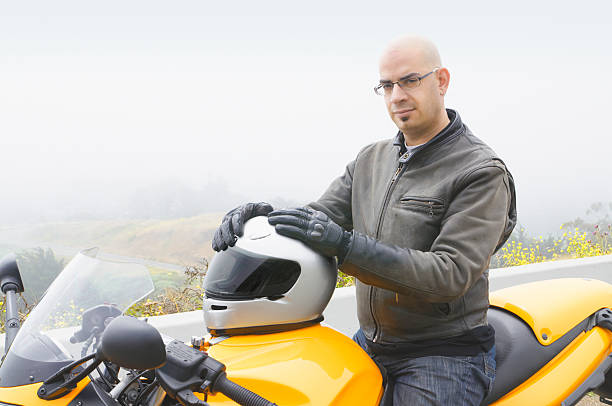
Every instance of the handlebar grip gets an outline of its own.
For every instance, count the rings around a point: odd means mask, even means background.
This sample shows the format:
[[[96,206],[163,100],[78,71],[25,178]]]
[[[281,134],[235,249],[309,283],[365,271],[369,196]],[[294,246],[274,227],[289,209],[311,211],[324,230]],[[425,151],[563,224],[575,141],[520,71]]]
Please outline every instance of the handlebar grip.
[[[279,406],[274,403],[269,401],[262,397],[235,383],[229,380],[223,372],[217,379],[214,386],[214,390],[222,393],[242,406]]]

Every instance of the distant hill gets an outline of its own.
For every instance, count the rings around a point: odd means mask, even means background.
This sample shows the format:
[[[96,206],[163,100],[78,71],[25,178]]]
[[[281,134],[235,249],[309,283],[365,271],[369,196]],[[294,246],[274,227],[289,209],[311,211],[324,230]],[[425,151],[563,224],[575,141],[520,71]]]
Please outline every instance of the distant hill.
[[[0,245],[5,251],[9,247],[51,246],[56,250],[60,249],[76,251],[95,246],[108,253],[182,265],[197,263],[202,257],[209,259],[212,257],[211,241],[213,233],[223,217],[223,213],[212,213],[185,218],[156,220],[105,220],[62,222],[0,228]]]

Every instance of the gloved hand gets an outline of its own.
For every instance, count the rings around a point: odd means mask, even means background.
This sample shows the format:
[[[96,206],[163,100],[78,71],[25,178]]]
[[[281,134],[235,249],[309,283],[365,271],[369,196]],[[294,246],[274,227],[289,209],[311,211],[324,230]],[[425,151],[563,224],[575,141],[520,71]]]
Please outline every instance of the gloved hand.
[[[238,238],[242,236],[245,222],[253,217],[266,215],[274,210],[270,204],[263,202],[258,203],[248,203],[237,207],[226,214],[223,219],[221,224],[214,234],[212,242],[212,248],[216,251],[221,251],[233,246]]]
[[[344,229],[329,218],[325,213],[305,207],[303,208],[276,210],[268,214],[268,220],[269,224],[274,225],[276,230],[279,234],[300,240],[318,252],[328,257],[337,256],[340,265],[343,261],[352,241],[352,234]]]

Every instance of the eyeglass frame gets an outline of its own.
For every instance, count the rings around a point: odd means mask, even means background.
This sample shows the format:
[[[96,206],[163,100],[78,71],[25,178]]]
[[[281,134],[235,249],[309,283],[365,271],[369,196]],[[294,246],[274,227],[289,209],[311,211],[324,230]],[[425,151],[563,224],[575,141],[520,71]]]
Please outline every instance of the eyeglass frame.
[[[436,67],[431,71],[425,74],[420,76],[412,77],[410,76],[413,75],[418,74],[418,72],[413,72],[409,74],[404,76],[397,81],[387,81],[381,82],[376,86],[374,87],[374,91],[376,95],[382,96],[386,96],[391,94],[385,94],[384,89],[382,94],[377,91],[382,89],[384,85],[388,85],[390,84],[394,86],[390,89],[392,94],[393,89],[396,84],[403,90],[413,89],[420,86],[422,80],[425,78],[441,69],[440,67]],[[404,88],[400,83],[402,81],[408,79],[415,79],[419,82],[415,86],[409,87]]]

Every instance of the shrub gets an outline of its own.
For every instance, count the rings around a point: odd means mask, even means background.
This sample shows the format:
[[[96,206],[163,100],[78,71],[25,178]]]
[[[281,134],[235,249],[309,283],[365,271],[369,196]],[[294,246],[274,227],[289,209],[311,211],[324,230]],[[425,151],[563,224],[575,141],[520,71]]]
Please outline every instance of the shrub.
[[[137,303],[127,310],[125,314],[141,317],[147,317],[202,309],[204,291],[202,287],[202,282],[208,267],[208,262],[203,257],[200,262],[193,265],[187,266],[184,272],[184,282],[182,286],[178,287],[168,287],[163,290],[153,298],[148,298],[143,301]]]
[[[546,239],[542,237],[530,238],[524,234],[524,229],[520,229],[498,252],[491,261],[492,268],[499,267],[508,267],[561,259],[572,259],[612,254],[611,225],[607,225],[603,231],[599,225],[595,224],[590,231],[582,231],[577,227],[567,231],[557,238],[550,237]],[[565,229],[562,224],[561,229]]]

